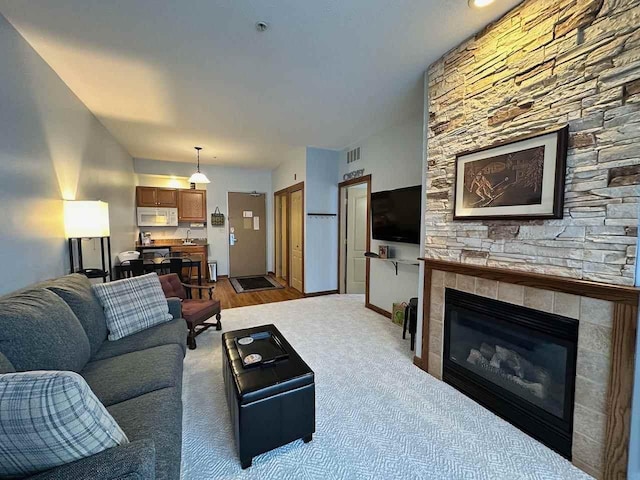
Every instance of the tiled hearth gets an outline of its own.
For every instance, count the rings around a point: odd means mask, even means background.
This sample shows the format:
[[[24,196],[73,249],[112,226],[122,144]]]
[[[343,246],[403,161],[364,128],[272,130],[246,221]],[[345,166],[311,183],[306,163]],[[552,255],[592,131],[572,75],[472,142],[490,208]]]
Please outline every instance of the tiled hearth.
[[[573,462],[582,469],[594,475],[602,471],[606,422],[606,395],[610,366],[611,339],[613,315],[613,303],[606,301],[506,283],[447,272],[433,271],[431,293],[429,372],[438,378],[442,376],[442,358],[444,301],[445,287],[539,310],[551,312],[579,320],[579,330],[573,438]]]
[[[439,262],[445,269],[437,270],[438,262],[428,261],[425,276],[425,308],[430,309],[424,319],[429,331],[423,333],[423,360],[426,352],[428,361],[420,360],[416,363],[437,378],[442,379],[443,363],[444,317],[445,293],[446,289],[462,291],[512,304],[561,315],[578,321],[578,338],[572,444],[572,463],[597,478],[612,478],[611,454],[607,449],[607,443],[612,443],[609,420],[612,411],[625,411],[624,405],[630,405],[630,399],[623,399],[621,404],[611,406],[613,393],[610,386],[618,380],[620,359],[613,354],[616,347],[616,335],[620,334],[614,327],[614,322],[620,321],[619,299],[606,300],[589,296],[562,292],[561,282],[557,282],[547,290],[540,281],[536,287],[526,285],[526,281],[513,283],[499,280],[500,275],[491,275],[479,268],[478,276],[473,275],[474,265],[465,265],[465,274],[459,273],[460,267],[445,271],[447,262]],[[626,456],[628,432],[618,439]],[[520,275],[516,272],[504,270],[506,277]],[[629,311],[628,317],[638,310],[632,306]],[[627,353],[623,356],[633,358],[633,351]],[[628,294],[633,298],[634,291],[628,290]],[[635,334],[635,317],[632,322]]]

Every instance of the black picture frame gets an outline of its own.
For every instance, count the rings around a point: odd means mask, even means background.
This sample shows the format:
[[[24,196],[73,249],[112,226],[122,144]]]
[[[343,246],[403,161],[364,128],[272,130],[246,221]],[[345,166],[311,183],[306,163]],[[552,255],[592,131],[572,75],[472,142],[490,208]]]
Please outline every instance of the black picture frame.
[[[564,204],[566,164],[569,140],[569,125],[518,137],[504,142],[498,142],[482,148],[461,153],[456,155],[455,166],[455,177],[453,201],[453,221],[488,220],[522,220],[545,219],[558,219],[563,218],[563,208]],[[555,141],[555,148],[552,152],[553,157],[549,160],[543,149],[543,172],[545,167],[550,168],[551,162],[555,163],[553,170],[553,179],[549,178],[546,186],[544,180],[540,177],[541,198],[545,192],[550,204],[545,206],[544,202],[491,207],[492,213],[484,213],[488,207],[466,208],[464,214],[460,205],[462,196],[466,193],[459,191],[463,181],[463,188],[468,186],[464,185],[465,179],[461,179],[459,175],[464,175],[461,166],[465,167],[469,156],[480,157],[472,162],[480,162],[507,155],[497,153],[501,148],[521,145],[523,150],[516,150],[511,153],[515,154],[528,150],[539,148],[542,141],[550,141],[553,137]],[[537,210],[530,213],[522,213],[528,209]],[[551,195],[545,188],[553,188]],[[496,213],[497,209],[503,209],[504,213]],[[518,211],[510,214],[509,209]],[[492,153],[497,154],[492,157]]]

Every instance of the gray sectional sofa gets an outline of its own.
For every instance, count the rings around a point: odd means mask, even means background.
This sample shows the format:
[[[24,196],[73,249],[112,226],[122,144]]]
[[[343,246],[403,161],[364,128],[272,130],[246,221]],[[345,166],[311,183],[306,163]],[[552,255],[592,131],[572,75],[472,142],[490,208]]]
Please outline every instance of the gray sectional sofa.
[[[127,435],[131,443],[106,450],[99,454],[29,477],[36,480],[105,479],[180,479],[182,425],[182,405],[181,396],[183,361],[186,350],[187,326],[180,314],[180,302],[168,301],[173,320],[117,341],[107,341],[108,332],[102,308],[92,291],[89,280],[81,275],[75,274],[38,284],[0,298],[0,373],[35,370],[71,370],[81,375]]]

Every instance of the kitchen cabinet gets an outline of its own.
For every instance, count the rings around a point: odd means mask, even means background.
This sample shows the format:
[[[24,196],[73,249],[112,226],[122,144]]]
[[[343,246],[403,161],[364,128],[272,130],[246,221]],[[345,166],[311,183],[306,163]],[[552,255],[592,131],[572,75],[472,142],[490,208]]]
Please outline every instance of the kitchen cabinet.
[[[157,188],[157,205],[163,207],[170,207],[174,208],[178,206],[178,189],[161,188]]]
[[[206,222],[206,190],[197,190],[191,189],[187,190],[180,189],[178,192],[178,217],[179,221],[192,222]]]
[[[169,207],[174,208],[178,206],[178,189],[137,186],[136,191],[137,207]]]
[[[155,187],[142,187],[138,186],[136,189],[137,206],[142,207],[155,207],[157,203],[157,195]]]

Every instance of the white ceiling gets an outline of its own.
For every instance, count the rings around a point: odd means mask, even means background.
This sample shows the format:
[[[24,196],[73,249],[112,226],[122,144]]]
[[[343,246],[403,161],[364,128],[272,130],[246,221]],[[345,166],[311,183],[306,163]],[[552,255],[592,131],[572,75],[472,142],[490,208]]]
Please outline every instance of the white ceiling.
[[[0,10],[127,150],[135,157],[194,162],[193,145],[203,145],[203,162],[220,164],[275,167],[291,148],[310,145],[327,148],[342,148],[422,111],[422,74],[428,65],[454,46],[517,4],[520,0],[496,0],[496,4],[481,10],[471,10],[464,0],[21,0],[0,0]],[[261,19],[272,25],[266,33],[258,33],[253,25]]]

